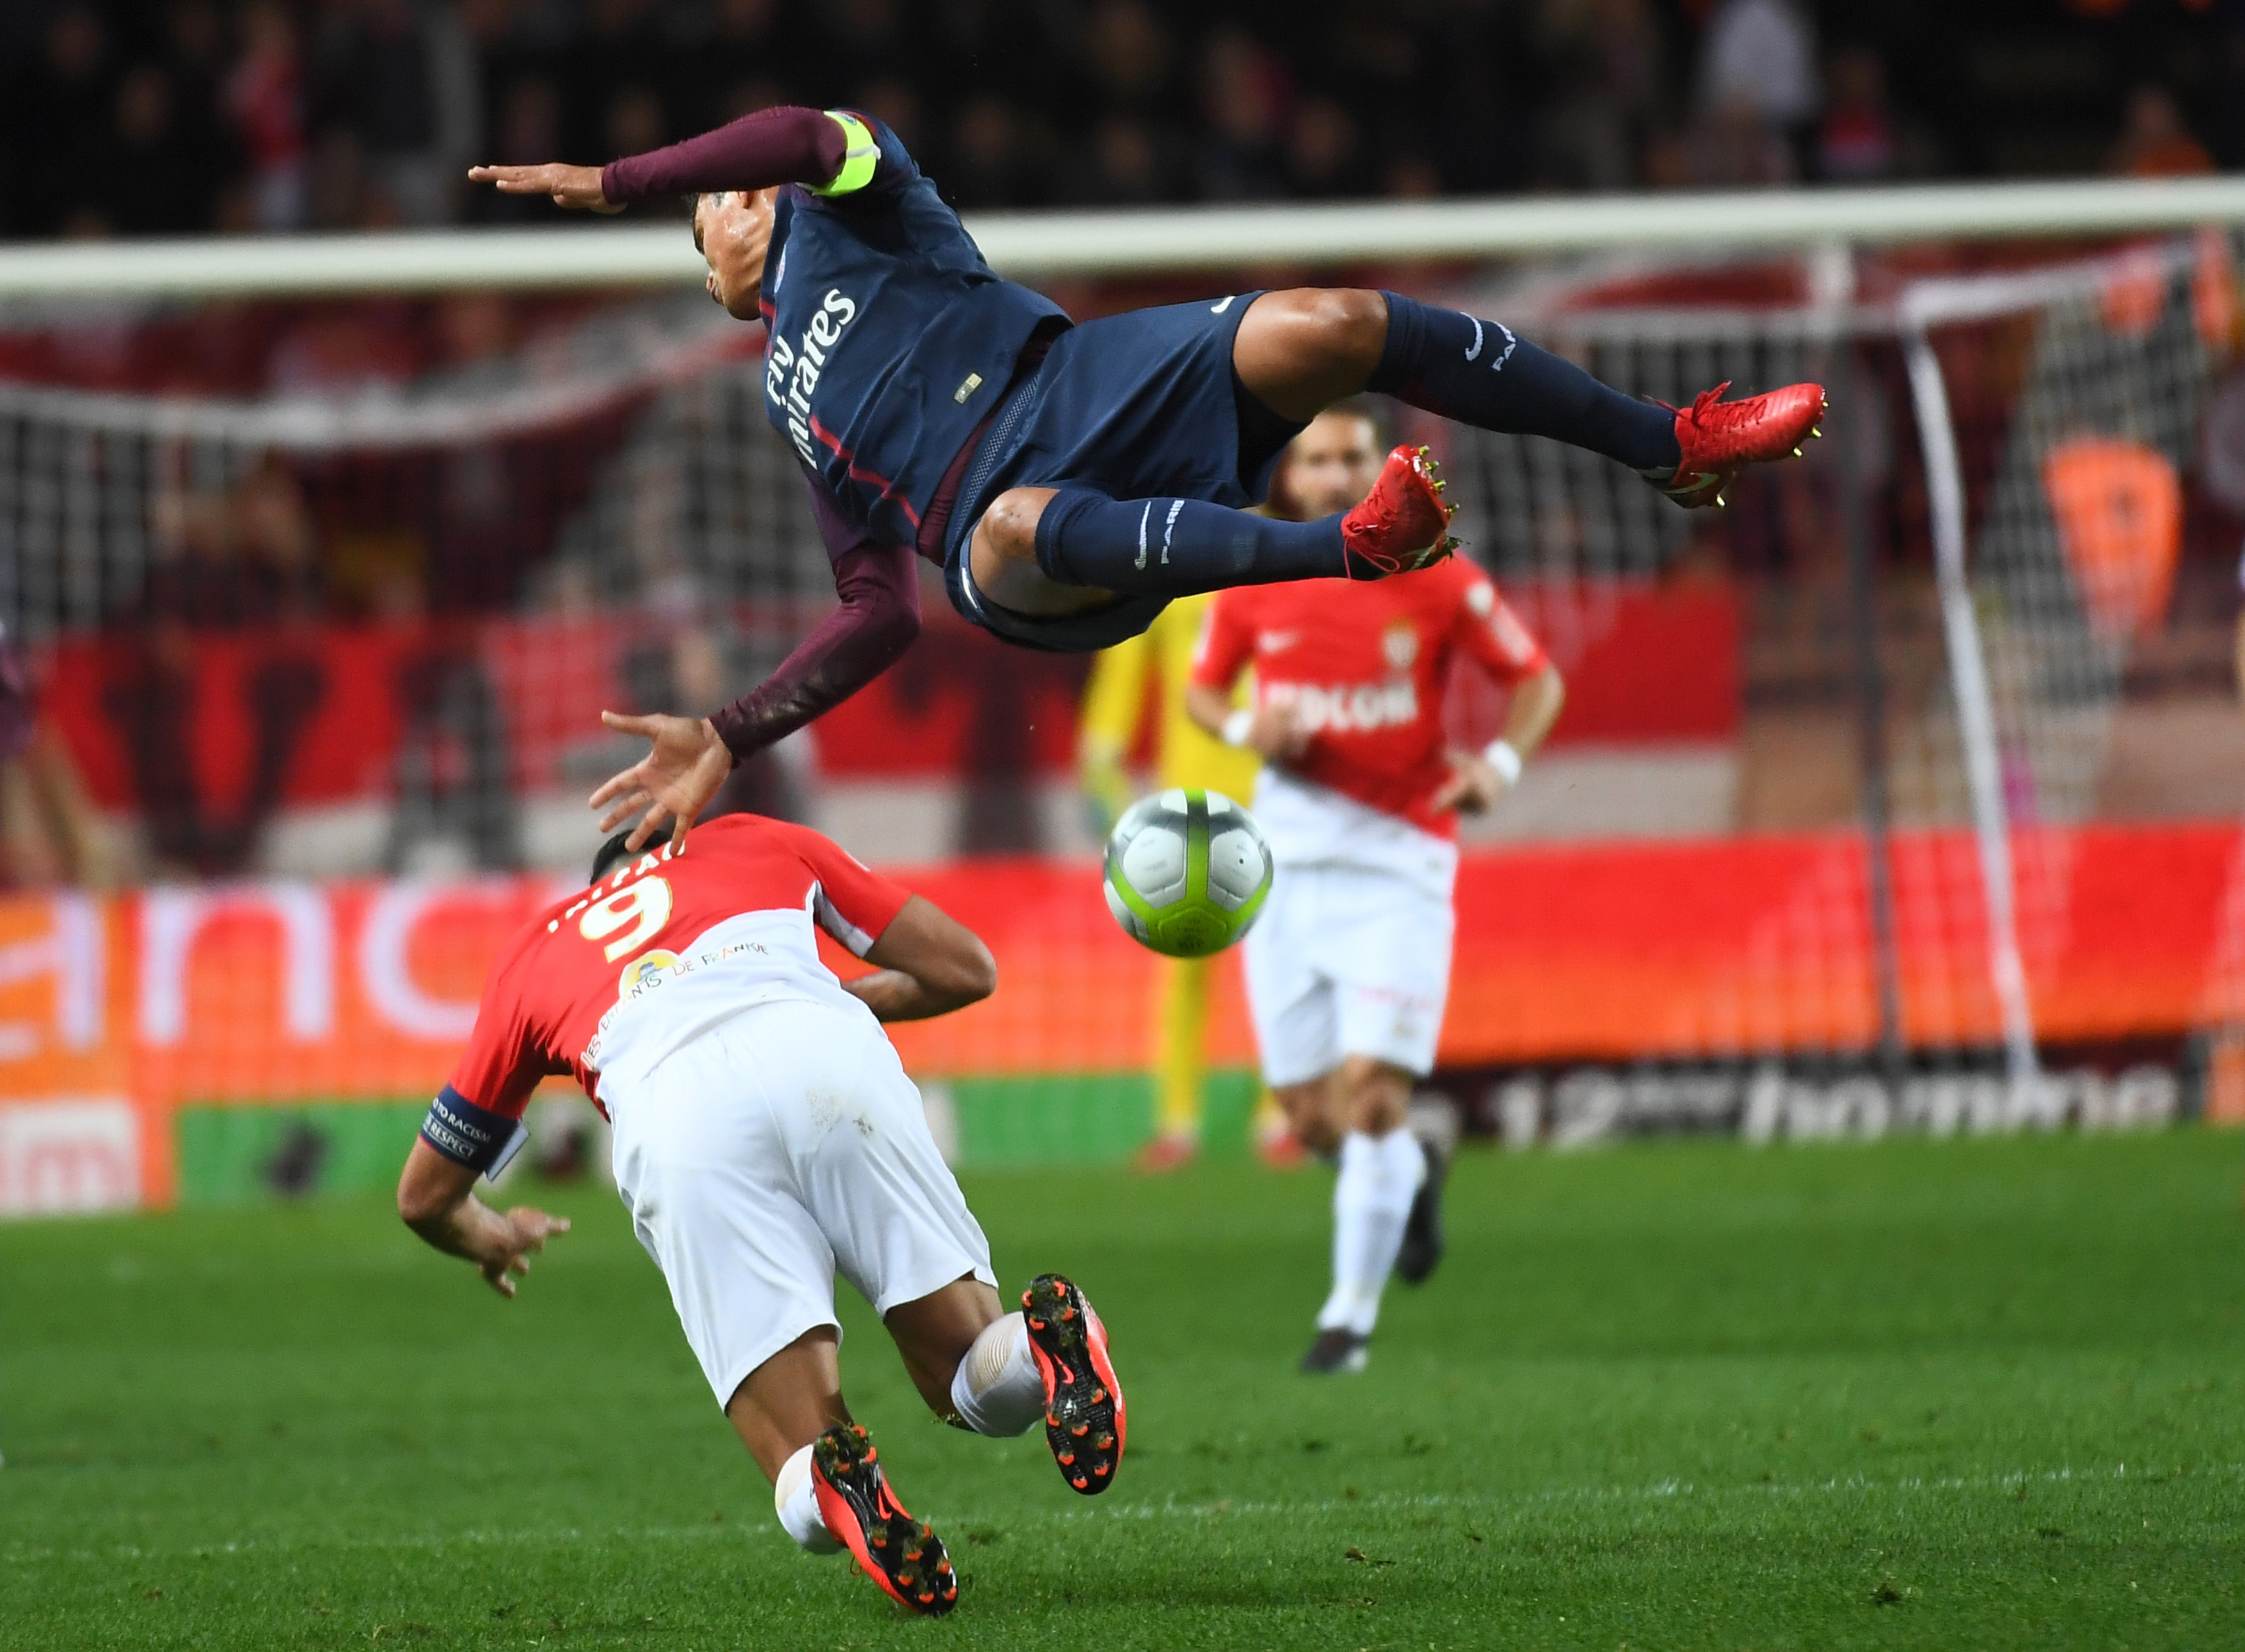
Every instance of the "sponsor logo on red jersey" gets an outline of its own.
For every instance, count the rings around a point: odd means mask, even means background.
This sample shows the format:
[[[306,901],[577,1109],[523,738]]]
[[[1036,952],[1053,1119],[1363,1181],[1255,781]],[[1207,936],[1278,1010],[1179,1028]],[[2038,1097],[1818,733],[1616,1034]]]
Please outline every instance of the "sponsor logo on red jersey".
[[[1441,714],[1452,663],[1462,653],[1503,682],[1516,682],[1545,668],[1543,653],[1479,569],[1456,559],[1429,570],[1373,584],[1320,580],[1240,588],[1218,593],[1196,656],[1195,680],[1227,688],[1251,663],[1260,701],[1293,703],[1310,737],[1303,754],[1283,765],[1288,772],[1441,836],[1455,831],[1454,820],[1430,807],[1450,770]]]
[[[1313,735],[1322,733],[1363,733],[1415,724],[1421,716],[1421,702],[1414,682],[1407,678],[1383,682],[1334,685],[1273,684],[1265,697],[1272,703],[1294,702],[1306,728]]]

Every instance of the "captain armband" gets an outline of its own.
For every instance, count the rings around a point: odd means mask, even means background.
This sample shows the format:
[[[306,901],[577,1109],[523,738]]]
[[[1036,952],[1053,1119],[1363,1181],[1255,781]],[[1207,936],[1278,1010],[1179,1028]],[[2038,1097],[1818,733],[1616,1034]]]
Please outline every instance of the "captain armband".
[[[849,194],[864,187],[872,180],[879,159],[878,146],[870,128],[859,118],[844,112],[827,111],[827,117],[842,127],[845,140],[845,153],[840,171],[828,184],[811,186],[812,194],[830,198]]]
[[[421,1139],[444,1157],[491,1178],[501,1174],[529,1138],[525,1123],[473,1104],[447,1085],[432,1101],[419,1132]]]

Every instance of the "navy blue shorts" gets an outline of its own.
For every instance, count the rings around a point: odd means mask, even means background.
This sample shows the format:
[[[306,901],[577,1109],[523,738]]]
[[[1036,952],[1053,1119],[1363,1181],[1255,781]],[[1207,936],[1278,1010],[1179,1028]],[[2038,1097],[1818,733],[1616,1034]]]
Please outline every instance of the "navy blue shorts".
[[[1095,652],[1145,631],[1169,599],[1127,595],[1106,608],[1068,616],[1028,616],[990,604],[972,584],[965,548],[989,502],[1012,487],[1085,487],[1117,499],[1179,496],[1242,509],[1262,499],[1291,425],[1255,431],[1243,477],[1241,402],[1231,357],[1238,321],[1259,292],[1139,310],[1089,322],[1058,335],[1036,373],[1012,386],[967,469],[946,536],[946,585],[954,608],[973,623],[1019,646],[1064,653]]]

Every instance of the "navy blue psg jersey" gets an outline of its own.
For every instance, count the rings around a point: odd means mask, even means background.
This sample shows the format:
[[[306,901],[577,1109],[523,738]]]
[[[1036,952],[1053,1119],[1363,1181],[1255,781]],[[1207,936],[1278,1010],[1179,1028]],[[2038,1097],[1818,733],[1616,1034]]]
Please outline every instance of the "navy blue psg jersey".
[[[910,546],[946,468],[1005,389],[1018,355],[1041,323],[1068,318],[1051,301],[994,274],[959,220],[888,127],[859,114],[878,149],[872,179],[847,193],[824,195],[794,184],[778,196],[760,301],[770,332],[763,383],[768,416],[851,523],[890,544]]]

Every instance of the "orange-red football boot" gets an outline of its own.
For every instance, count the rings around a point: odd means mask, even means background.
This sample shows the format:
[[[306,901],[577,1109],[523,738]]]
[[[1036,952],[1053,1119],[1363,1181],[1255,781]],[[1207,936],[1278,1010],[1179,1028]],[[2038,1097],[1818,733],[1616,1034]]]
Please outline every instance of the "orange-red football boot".
[[[931,1616],[946,1614],[957,1601],[958,1581],[940,1540],[927,1525],[915,1522],[891,1493],[865,1429],[851,1423],[828,1428],[813,1445],[813,1487],[822,1518],[830,1531],[847,1547],[863,1570],[891,1597],[914,1613]]]
[[[1455,510],[1441,498],[1446,484],[1435,477],[1439,466],[1424,446],[1399,445],[1390,452],[1368,496],[1343,516],[1341,526],[1348,578],[1373,580],[1431,566],[1448,558],[1459,543],[1446,533]]]
[[[1675,471],[1664,478],[1654,471],[1644,474],[1660,491],[1685,508],[1723,504],[1728,489],[1745,465],[1800,456],[1803,443],[1821,435],[1821,422],[1828,406],[1822,386],[1801,383],[1730,403],[1719,399],[1729,386],[1727,382],[1699,395],[1688,410],[1671,409],[1682,458]]]
[[[1034,1279],[1021,1298],[1031,1350],[1045,1384],[1047,1441],[1065,1479],[1078,1493],[1095,1496],[1111,1485],[1124,1448],[1127,1428],[1126,1405],[1111,1363],[1104,1326],[1078,1287],[1061,1276],[1048,1274]]]

